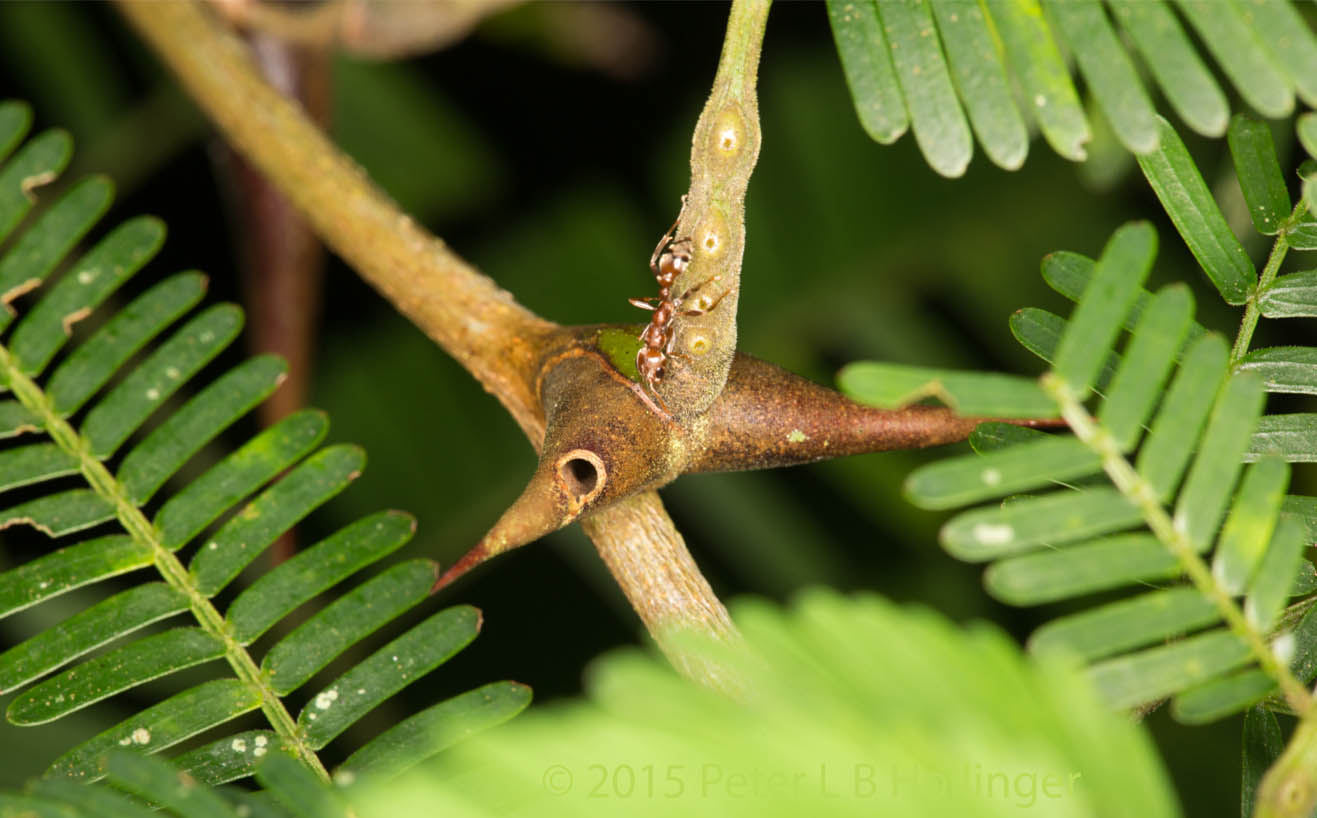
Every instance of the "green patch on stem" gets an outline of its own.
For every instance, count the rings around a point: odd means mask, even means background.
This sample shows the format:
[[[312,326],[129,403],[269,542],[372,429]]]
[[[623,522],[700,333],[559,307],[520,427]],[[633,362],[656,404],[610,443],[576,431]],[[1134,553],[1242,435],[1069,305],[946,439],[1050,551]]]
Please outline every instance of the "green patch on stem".
[[[618,372],[632,381],[640,383],[640,375],[636,365],[636,357],[641,345],[638,339],[640,328],[638,324],[635,328],[608,328],[600,330],[595,339],[596,346],[603,353]]]

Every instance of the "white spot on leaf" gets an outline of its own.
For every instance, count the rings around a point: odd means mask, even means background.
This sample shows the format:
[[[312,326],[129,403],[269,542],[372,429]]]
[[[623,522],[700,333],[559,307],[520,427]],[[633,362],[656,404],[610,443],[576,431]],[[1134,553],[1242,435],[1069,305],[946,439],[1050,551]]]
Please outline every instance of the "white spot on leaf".
[[[254,744],[256,748],[263,748],[267,746],[268,742],[268,738],[263,735],[257,735],[254,739]]]
[[[241,753],[245,753],[247,749],[246,741],[240,738],[235,738],[231,744],[231,748],[236,752]]]
[[[1001,483],[1002,476],[1000,471],[994,468],[984,469],[981,475],[982,482],[988,486],[995,486]]]
[[[1283,632],[1274,639],[1271,644],[1272,651],[1278,662],[1284,665],[1289,665],[1294,656],[1296,648],[1295,638],[1292,632]]]
[[[134,744],[145,745],[149,743],[151,739],[151,734],[147,729],[140,727],[133,731],[131,738]]]
[[[83,285],[87,285],[93,282],[96,278],[99,272],[95,270],[85,270],[77,273],[77,281]]]
[[[324,710],[328,709],[337,699],[339,694],[336,689],[330,689],[317,695],[315,702],[316,709]]]
[[[158,400],[160,396],[159,390],[155,388],[151,388],[145,392],[145,396],[147,400],[152,401]]]
[[[975,540],[984,545],[1001,545],[1011,542],[1014,537],[1014,529],[1011,525],[981,523],[973,527],[972,535]]]

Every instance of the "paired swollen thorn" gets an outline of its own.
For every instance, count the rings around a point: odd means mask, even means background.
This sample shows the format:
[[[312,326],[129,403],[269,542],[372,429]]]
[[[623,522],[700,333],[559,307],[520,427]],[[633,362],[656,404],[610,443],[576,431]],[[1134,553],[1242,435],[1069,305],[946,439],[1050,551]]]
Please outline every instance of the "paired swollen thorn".
[[[655,391],[672,357],[683,357],[673,351],[674,321],[678,315],[700,315],[714,309],[723,297],[698,293],[720,279],[716,275],[673,297],[675,281],[691,262],[690,239],[675,239],[676,224],[662,237],[650,261],[660,288],[657,300],[632,299],[632,303],[655,312],[640,338],[645,343],[635,359],[645,390],[624,374],[602,340],[609,328],[568,328],[540,362],[536,389],[545,423],[539,463],[526,488],[475,547],[444,572],[433,587],[437,591],[486,560],[537,539],[599,509],[640,492],[664,486],[684,473],[772,468],[858,453],[938,445],[964,439],[982,418],[961,417],[947,409],[919,405],[892,411],[863,406],[773,365],[738,353],[732,358],[725,386],[697,422],[674,420]],[[1025,426],[1064,425],[1057,421],[1010,421]]]

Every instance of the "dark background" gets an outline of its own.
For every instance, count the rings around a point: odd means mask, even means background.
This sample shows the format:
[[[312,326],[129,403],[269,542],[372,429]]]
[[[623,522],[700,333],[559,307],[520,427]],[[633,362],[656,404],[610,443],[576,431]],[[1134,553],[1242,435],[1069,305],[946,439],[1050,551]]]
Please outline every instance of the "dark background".
[[[1237,320],[1210,291],[1127,155],[1099,138],[1085,167],[1062,161],[1036,139],[1024,170],[1007,174],[977,154],[965,178],[949,182],[929,171],[908,134],[892,147],[870,142],[856,121],[821,3],[781,3],[772,10],[761,69],[762,154],[750,187],[740,323],[740,347],[826,384],[847,361],[867,359],[1033,373],[1042,365],[1011,339],[1006,320],[1020,306],[1070,309],[1036,272],[1044,253],[1065,248],[1096,256],[1110,232],[1127,219],[1152,219],[1162,236],[1156,281],[1184,278],[1198,286],[1200,320],[1232,336]],[[454,48],[401,63],[336,62],[335,137],[407,210],[532,309],[562,324],[644,320],[625,299],[653,293],[646,259],[688,184],[689,137],[714,72],[727,12],[722,4],[652,3],[616,7],[635,40],[628,59],[601,66],[582,56],[576,6],[543,4],[500,16]],[[447,565],[470,547],[519,491],[534,465],[532,450],[496,401],[337,260],[330,260],[311,402],[331,413],[330,441],[362,443],[371,458],[366,475],[302,526],[305,544],[380,507],[407,508],[420,519],[417,537],[397,558],[428,555]],[[956,562],[935,544],[942,516],[917,510],[901,499],[900,484],[911,468],[938,452],[871,455],[782,471],[687,477],[662,492],[697,561],[724,600],[750,593],[783,600],[812,583],[874,592],[934,608],[955,619],[990,619],[1020,637],[1062,609],[1017,610],[997,604],[982,591],[981,568]],[[212,277],[210,300],[239,299],[235,238],[213,160],[218,150],[211,130],[105,4],[0,3],[0,96],[31,100],[39,125],[64,125],[79,145],[70,179],[91,169],[114,177],[121,194],[105,225],[145,211],[167,218],[171,238],[135,288],[182,269],[201,267]],[[473,645],[330,748],[342,753],[420,706],[490,680],[510,677],[533,685],[538,703],[579,693],[588,660],[613,647],[646,641],[638,622],[580,530],[574,526],[488,564],[423,608],[468,601],[485,611],[484,633]],[[1149,719],[1191,815],[1238,799],[1238,719],[1203,728],[1182,728],[1160,713]],[[47,727],[22,729],[0,724],[0,784],[18,785],[57,753],[186,682],[183,677],[111,700]],[[1255,259],[1268,248],[1251,233],[1223,143],[1186,139]],[[0,640],[10,644],[102,597],[94,588],[0,621]],[[17,563],[50,548],[40,536],[10,530],[1,560]],[[1293,152],[1284,128],[1277,130],[1283,161]],[[232,446],[255,429],[250,421],[228,437]],[[237,361],[238,349],[210,372]]]

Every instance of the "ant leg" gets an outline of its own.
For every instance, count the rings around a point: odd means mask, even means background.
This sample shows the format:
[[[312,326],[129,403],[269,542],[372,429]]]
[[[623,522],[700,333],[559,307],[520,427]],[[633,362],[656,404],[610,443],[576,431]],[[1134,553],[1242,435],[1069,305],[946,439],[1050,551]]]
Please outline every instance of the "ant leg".
[[[676,229],[684,212],[688,196],[684,193],[681,199],[681,207],[678,215],[669,229],[663,235],[656,246],[651,256],[649,265],[653,273],[657,276],[659,272],[657,268],[657,263],[659,258],[668,245],[674,243]],[[685,239],[684,242],[689,242],[689,239]]]
[[[639,308],[652,311],[656,308],[652,302],[657,302],[661,300],[656,297],[646,297],[644,298],[629,298],[628,300],[630,304]]]
[[[712,311],[730,291],[730,288],[721,294],[707,307],[702,309],[698,308],[685,311],[682,314],[686,316],[698,316]]]
[[[708,284],[718,282],[722,277],[720,273],[707,278],[695,285],[689,288],[676,299],[677,303],[682,303]]]

